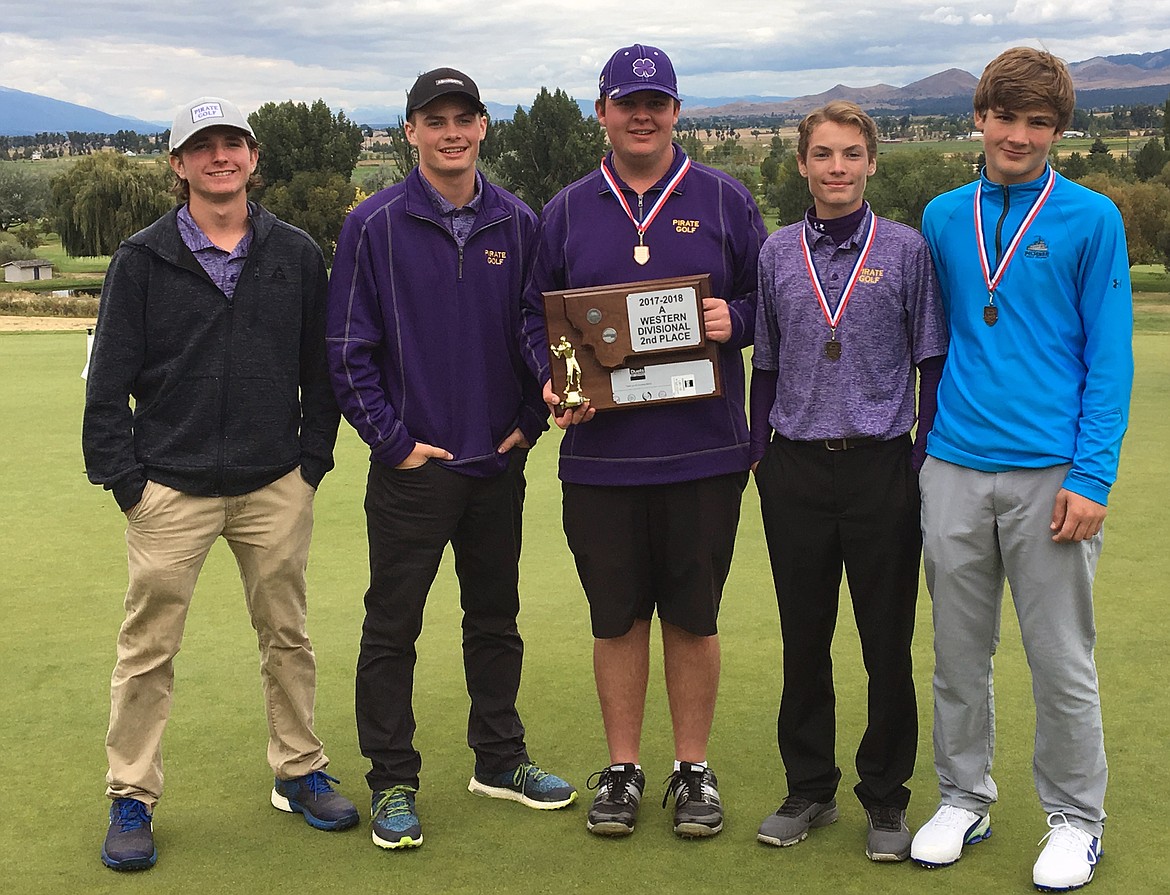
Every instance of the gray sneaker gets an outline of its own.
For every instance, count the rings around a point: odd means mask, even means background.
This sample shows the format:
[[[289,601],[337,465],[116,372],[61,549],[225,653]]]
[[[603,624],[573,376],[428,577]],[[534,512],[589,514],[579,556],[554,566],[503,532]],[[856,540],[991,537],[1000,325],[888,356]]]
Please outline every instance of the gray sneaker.
[[[838,809],[835,798],[826,803],[814,802],[804,798],[789,795],[775,813],[764,820],[760,826],[757,837],[759,841],[771,845],[784,847],[794,845],[806,838],[810,829],[826,826],[838,820]]]
[[[865,807],[868,824],[866,851],[868,859],[877,862],[904,862],[909,856],[912,838],[905,820],[906,810],[891,806]]]
[[[587,830],[598,835],[621,836],[633,833],[641,797],[645,787],[645,779],[643,771],[630,762],[619,766],[610,766],[591,776],[587,782],[588,788],[596,788],[597,792],[587,816]]]
[[[667,780],[667,788],[662,804],[664,808],[671,797],[675,798],[674,817],[674,833],[683,838],[696,838],[717,835],[723,828],[724,815],[718,790],[717,778],[710,769],[682,761],[679,768]]]

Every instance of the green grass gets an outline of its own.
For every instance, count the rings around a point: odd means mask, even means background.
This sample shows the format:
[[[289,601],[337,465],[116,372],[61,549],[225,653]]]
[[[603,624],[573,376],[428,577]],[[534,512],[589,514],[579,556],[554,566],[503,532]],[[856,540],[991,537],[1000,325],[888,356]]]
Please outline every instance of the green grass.
[[[49,233],[46,238],[46,243],[35,250],[37,256],[53,262],[55,272],[93,275],[99,287],[110,262],[110,256],[88,256],[70,257],[62,247],[59,236],[54,233]]]
[[[465,742],[467,700],[461,673],[456,590],[448,558],[431,594],[420,652],[415,701],[424,763],[420,798],[427,844],[411,853],[384,853],[369,842],[368,826],[340,834],[322,834],[268,806],[269,771],[255,647],[230,550],[218,543],[202,574],[177,664],[176,703],[165,741],[167,788],[155,818],[160,861],[149,874],[115,875],[97,860],[108,812],[103,787],[109,680],[125,582],[124,522],[109,495],[85,482],[79,444],[84,334],[0,335],[0,406],[5,432],[0,477],[7,519],[0,533],[0,676],[7,688],[1,737],[10,779],[0,877],[17,893],[352,891],[376,889],[404,893],[594,892],[615,886],[632,892],[855,893],[1025,892],[1044,823],[1031,783],[1032,713],[1028,672],[1010,609],[997,662],[999,737],[994,835],[951,869],[929,873],[911,865],[878,866],[863,857],[864,818],[852,795],[852,757],[864,720],[864,685],[855,630],[845,601],[836,647],[842,820],[793,849],[770,849],[755,843],[755,829],[786,791],[774,740],[781,646],[755,491],[749,485],[721,621],[725,668],[709,758],[718,773],[729,816],[725,832],[711,841],[678,842],[658,804],[672,754],[657,650],[642,759],[650,783],[635,836],[607,842],[585,834],[583,804],[551,814],[473,797],[465,791],[473,760]],[[1137,388],[1098,579],[1099,664],[1112,775],[1104,862],[1092,892],[1133,894],[1163,891],[1164,746],[1170,739],[1165,603],[1170,567],[1163,534],[1170,525],[1165,447],[1170,441],[1170,338],[1139,334]],[[528,644],[521,704],[533,756],[580,787],[606,757],[592,677],[587,612],[560,529],[554,435],[538,445],[530,461],[521,625]],[[310,625],[320,668],[317,724],[344,790],[366,810],[365,763],[357,749],[351,690],[367,571],[362,503],[367,452],[344,423],[334,470],[318,495],[316,537],[310,563]],[[930,619],[923,588],[915,650],[921,718],[920,753],[909,820],[917,826],[932,812],[937,798],[929,747]]]
[[[1136,265],[1131,268],[1131,278],[1134,295],[1135,332],[1170,333],[1170,275],[1164,265],[1157,264]]]

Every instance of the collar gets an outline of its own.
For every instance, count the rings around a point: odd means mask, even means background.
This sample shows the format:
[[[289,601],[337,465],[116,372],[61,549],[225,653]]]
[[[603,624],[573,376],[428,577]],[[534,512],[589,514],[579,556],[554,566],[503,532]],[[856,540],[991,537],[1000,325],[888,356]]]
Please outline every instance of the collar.
[[[1047,182],[1050,171],[1050,166],[1046,163],[1042,173],[1034,180],[1016,184],[1003,184],[992,181],[986,176],[986,168],[981,169],[980,176],[983,188],[982,192],[985,199],[994,196],[1001,196],[1006,189],[1013,197],[1034,197],[1042,191]],[[1057,179],[1061,177],[1058,172]]]
[[[870,210],[869,203],[863,200],[862,207],[840,218],[822,219],[815,217],[815,206],[809,208],[805,215],[805,226],[814,243],[822,238],[830,238],[837,247],[843,247],[860,242],[863,236],[860,228],[867,218]]]
[[[248,221],[249,225],[244,235],[239,241],[231,252],[227,252],[212,242],[191,215],[188,204],[184,203],[177,209],[177,222],[182,240],[192,252],[211,250],[233,257],[246,255],[252,240],[254,229],[252,220],[254,207],[250,202],[248,208]]]
[[[674,175],[683,162],[684,152],[678,144],[672,142],[672,161],[670,167],[660,180],[646,191],[660,191]],[[633,192],[632,188],[625,183],[617,172],[613,164],[613,153],[611,149],[605,156],[605,162],[621,190]],[[611,194],[609,188],[599,170],[594,172],[598,182],[598,194]],[[689,177],[684,179],[673,190],[674,194],[682,195],[685,191],[685,185]],[[695,165],[692,159],[692,171]]]
[[[420,167],[418,171],[419,177],[438,215],[450,215],[455,212],[465,210],[474,213],[478,212],[482,201],[483,192],[482,177],[477,168],[475,172],[475,192],[473,198],[463,206],[456,206],[444,197],[438,190],[425,176]]]

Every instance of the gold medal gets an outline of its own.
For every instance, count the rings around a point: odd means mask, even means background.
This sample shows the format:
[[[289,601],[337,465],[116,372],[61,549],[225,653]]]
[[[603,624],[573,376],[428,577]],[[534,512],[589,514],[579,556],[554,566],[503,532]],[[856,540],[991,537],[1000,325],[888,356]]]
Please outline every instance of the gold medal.
[[[825,356],[832,361],[836,361],[841,357],[842,349],[841,343],[834,338],[825,342],[824,347]]]
[[[644,234],[661,210],[667,200],[689,170],[690,161],[683,152],[681,163],[677,171],[665,185],[657,199],[641,222],[637,219],[627,199],[611,171],[603,159],[601,166],[601,173],[608,187],[629,219],[634,224],[640,242],[633,250],[633,260],[640,266],[646,265],[650,259],[650,249],[643,243]],[[639,211],[641,211],[642,196],[639,194]]]

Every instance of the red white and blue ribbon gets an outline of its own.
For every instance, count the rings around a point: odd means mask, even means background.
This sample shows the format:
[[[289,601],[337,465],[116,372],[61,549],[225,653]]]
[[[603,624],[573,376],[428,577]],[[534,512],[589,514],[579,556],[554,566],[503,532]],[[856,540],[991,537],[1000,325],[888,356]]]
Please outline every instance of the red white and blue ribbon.
[[[992,271],[983,234],[983,218],[981,208],[982,180],[977,186],[974,198],[974,209],[975,231],[979,259],[983,275],[988,291],[989,302],[993,301],[995,293],[1017,248],[1031,224],[1037,216],[1054,188],[1056,176],[1055,170],[1050,167],[1048,179],[1017,230],[994,271]]]
[[[675,188],[682,180],[691,165],[691,160],[684,153],[682,163],[677,171],[665,186],[657,199],[646,214],[642,221],[638,221],[629,203],[618,184],[615,177],[603,160],[601,164],[601,173],[611,191],[637,230],[640,244],[644,235]]]
[[[844,313],[857,280],[864,266],[873,243],[876,231],[876,217],[871,209],[868,216],[868,231],[863,246],[843,289],[842,294],[835,311],[830,310],[827,297],[816,270],[807,237],[807,225],[801,227],[801,244],[807,272],[824,316],[834,334]]]

